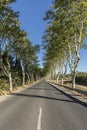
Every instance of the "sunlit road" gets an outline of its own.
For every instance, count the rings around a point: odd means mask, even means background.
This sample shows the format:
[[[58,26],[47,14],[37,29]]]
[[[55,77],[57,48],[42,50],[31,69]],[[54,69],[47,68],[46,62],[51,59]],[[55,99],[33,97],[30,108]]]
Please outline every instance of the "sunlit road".
[[[87,108],[69,98],[57,90],[47,83],[43,81],[40,82],[30,88],[28,88],[25,90],[19,93],[15,93],[11,95],[10,96],[9,98],[1,102],[0,103],[0,130],[87,130]]]

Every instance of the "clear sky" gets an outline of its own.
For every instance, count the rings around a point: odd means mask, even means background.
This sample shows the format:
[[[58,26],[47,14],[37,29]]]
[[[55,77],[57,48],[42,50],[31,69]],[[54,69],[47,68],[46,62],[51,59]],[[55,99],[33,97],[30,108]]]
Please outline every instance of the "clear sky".
[[[15,11],[19,11],[20,12],[20,16],[19,18],[21,22],[21,25],[22,29],[26,29],[24,30],[29,33],[29,37],[32,43],[35,44],[40,44],[40,45],[42,44],[42,40],[43,32],[45,31],[46,23],[43,19],[43,18],[45,15],[45,11],[47,11],[52,2],[52,0],[17,0],[17,2],[13,4],[12,5],[12,6]],[[42,61],[43,51],[41,48],[39,55],[39,59],[41,67],[42,67]]]
[[[46,24],[47,25],[45,21],[43,21],[43,17],[45,16],[45,10],[46,12],[49,8],[52,2],[52,0],[17,0],[17,2],[12,5],[12,6],[15,11],[19,11],[20,13],[20,17],[19,17],[21,24],[21,28],[25,30],[25,31],[29,33],[29,37],[31,41],[33,44],[37,44],[41,45],[42,44],[42,40],[43,32],[44,32],[46,28]],[[87,72],[87,50],[82,50],[81,53],[81,60],[79,64],[78,71],[82,71]],[[40,65],[42,66],[42,61],[43,51],[42,48],[39,54]]]

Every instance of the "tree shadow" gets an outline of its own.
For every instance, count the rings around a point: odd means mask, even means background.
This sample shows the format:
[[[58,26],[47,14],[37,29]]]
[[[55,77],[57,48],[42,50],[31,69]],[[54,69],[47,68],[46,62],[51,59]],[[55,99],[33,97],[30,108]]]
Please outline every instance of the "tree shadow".
[[[73,97],[76,96],[77,96],[78,98],[79,94],[76,95],[70,94],[67,93],[62,90],[61,90],[58,88],[50,84],[51,86],[52,87],[56,90],[60,92],[66,96],[74,101],[74,102],[84,106],[85,107],[87,107],[87,103],[83,101],[81,101],[77,98]],[[48,84],[49,84],[49,83],[48,82]]]
[[[71,100],[69,100],[57,98],[45,96],[36,95],[30,94],[18,93],[11,93],[11,95],[25,97],[33,98],[42,99],[50,100],[57,101],[61,101],[65,102],[76,103],[75,101]]]

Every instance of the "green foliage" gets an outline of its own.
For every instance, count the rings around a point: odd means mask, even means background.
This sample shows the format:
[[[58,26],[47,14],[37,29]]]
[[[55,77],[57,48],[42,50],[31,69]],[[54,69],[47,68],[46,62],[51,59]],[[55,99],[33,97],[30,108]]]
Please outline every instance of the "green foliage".
[[[41,71],[39,67],[37,57],[38,59],[37,54],[39,51],[39,45],[37,45],[33,46],[25,30],[22,30],[20,26],[20,22],[18,18],[19,16],[19,12],[14,12],[10,5],[11,3],[17,1],[15,0],[1,0],[0,3],[0,71],[1,87],[0,85],[1,89],[5,89],[7,90],[5,86],[4,85],[4,80],[8,81],[7,87],[8,86],[10,85],[10,89],[12,85],[11,80],[13,83],[13,87],[20,86],[22,85],[23,79],[24,77],[25,83],[26,83],[32,79],[32,80],[36,80],[38,79],[37,77],[41,78],[40,77],[41,75],[40,73]],[[1,77],[4,76],[4,78]],[[9,79],[11,78],[12,80]]]
[[[81,85],[86,85],[87,87],[87,73],[83,72],[79,72],[76,77],[76,83],[80,84]]]
[[[13,65],[11,66],[12,74],[13,83],[13,87],[20,86],[22,85],[22,72],[20,62],[19,58],[18,60],[17,57],[16,58]]]
[[[7,78],[5,76],[1,76],[1,73],[0,76],[0,90],[6,91],[4,90],[9,91],[9,84]]]
[[[73,81],[74,81],[78,65],[80,58],[80,49],[81,49],[86,46],[85,41],[85,40],[87,32],[87,1],[83,0],[84,1],[78,0],[79,1],[69,0],[53,0],[52,6],[50,8],[46,13],[44,20],[48,20],[48,26],[44,34],[43,39],[43,45],[46,52],[44,57],[45,63],[44,71],[48,74],[49,73],[55,70],[55,65],[57,65],[60,72],[60,68],[62,68],[62,72],[61,72],[63,75],[63,71],[64,65],[68,62],[73,79]],[[73,84],[74,86],[74,82],[72,82]]]

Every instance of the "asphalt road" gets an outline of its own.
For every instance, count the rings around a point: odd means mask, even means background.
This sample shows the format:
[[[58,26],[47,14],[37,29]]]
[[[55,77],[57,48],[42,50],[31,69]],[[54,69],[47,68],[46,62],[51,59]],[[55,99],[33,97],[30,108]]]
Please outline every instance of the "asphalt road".
[[[21,91],[23,92],[18,92],[8,96],[10,97],[0,103],[0,130],[87,130],[87,107],[85,107],[71,99],[59,91],[58,91],[53,87],[47,83],[43,81],[40,82],[30,88],[26,88],[28,89]]]

